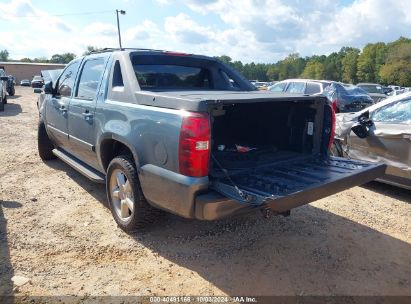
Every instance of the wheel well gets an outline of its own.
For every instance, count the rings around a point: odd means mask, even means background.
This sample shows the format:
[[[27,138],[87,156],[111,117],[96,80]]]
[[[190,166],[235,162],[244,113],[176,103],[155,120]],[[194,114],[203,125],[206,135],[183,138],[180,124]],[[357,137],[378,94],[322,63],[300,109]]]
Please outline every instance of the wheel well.
[[[116,140],[112,139],[108,139],[103,141],[100,145],[100,154],[103,167],[105,171],[106,171],[109,164],[111,160],[117,156],[122,155],[128,155],[132,157],[133,157],[132,151],[124,144]]]

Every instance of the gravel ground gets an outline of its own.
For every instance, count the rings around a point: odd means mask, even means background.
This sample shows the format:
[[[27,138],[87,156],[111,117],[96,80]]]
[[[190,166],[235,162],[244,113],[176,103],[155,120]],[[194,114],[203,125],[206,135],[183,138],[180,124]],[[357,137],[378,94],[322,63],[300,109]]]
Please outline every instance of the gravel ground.
[[[37,97],[30,88],[19,88],[0,116],[0,295],[151,295],[411,295],[411,192],[375,182],[348,190],[294,210],[289,218],[277,217],[263,219],[259,213],[215,222],[204,222],[188,220],[168,214],[148,231],[129,235],[117,228],[107,207],[104,187],[93,183],[57,159],[43,164],[37,153],[36,138],[38,115],[36,104]],[[11,283],[16,276],[27,278],[29,282]]]

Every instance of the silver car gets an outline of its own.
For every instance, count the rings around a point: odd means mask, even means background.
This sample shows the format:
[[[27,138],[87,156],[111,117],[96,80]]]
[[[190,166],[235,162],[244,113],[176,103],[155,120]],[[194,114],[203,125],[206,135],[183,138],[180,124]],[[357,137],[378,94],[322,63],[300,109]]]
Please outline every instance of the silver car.
[[[388,98],[359,112],[353,113],[345,113],[337,114],[336,125],[336,133],[332,153],[337,156],[342,156],[355,159],[376,162],[383,162],[387,164],[386,174],[379,181],[411,190],[411,92]]]

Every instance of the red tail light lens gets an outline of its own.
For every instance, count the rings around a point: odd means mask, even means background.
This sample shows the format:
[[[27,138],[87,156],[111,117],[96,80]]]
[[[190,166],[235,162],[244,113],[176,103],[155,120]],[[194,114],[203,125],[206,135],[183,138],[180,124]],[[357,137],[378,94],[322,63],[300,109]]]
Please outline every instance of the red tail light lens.
[[[332,146],[335,134],[336,120],[336,112],[334,108],[334,104],[337,104],[333,102],[331,108],[332,122],[330,136],[328,146],[328,150],[330,150]]]
[[[334,113],[337,113],[337,99],[335,100],[333,100],[331,104],[332,106],[332,110],[333,108]]]
[[[210,152],[210,123],[208,114],[202,113],[190,113],[183,118],[180,132],[179,153],[179,170],[181,174],[193,177],[202,177],[208,175]]]

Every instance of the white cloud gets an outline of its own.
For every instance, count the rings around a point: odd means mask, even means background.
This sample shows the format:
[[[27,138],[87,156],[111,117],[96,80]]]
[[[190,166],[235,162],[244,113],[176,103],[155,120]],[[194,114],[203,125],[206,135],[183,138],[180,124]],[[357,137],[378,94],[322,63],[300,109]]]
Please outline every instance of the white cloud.
[[[185,7],[184,12],[169,15],[156,23],[148,19],[127,28],[122,26],[123,46],[173,50],[214,56],[226,54],[236,60],[263,62],[272,62],[283,58],[291,52],[298,52],[302,55],[325,54],[338,50],[343,46],[363,47],[366,43],[381,41],[389,42],[401,36],[411,37],[411,1],[377,0],[355,0],[352,4],[343,6],[334,0],[315,0],[309,1],[291,0],[155,0],[166,9],[170,7]],[[10,28],[0,30],[0,48],[8,48],[12,57],[25,56],[50,56],[56,53],[68,52],[83,53],[87,45],[102,47],[114,47],[118,46],[117,29],[114,23],[100,22],[93,22],[81,28],[75,24],[67,24],[60,18],[50,15],[33,5],[31,0],[11,0],[0,4],[0,18],[10,21]],[[28,30],[10,30],[24,21]],[[220,20],[219,24],[211,24],[215,19]]]

